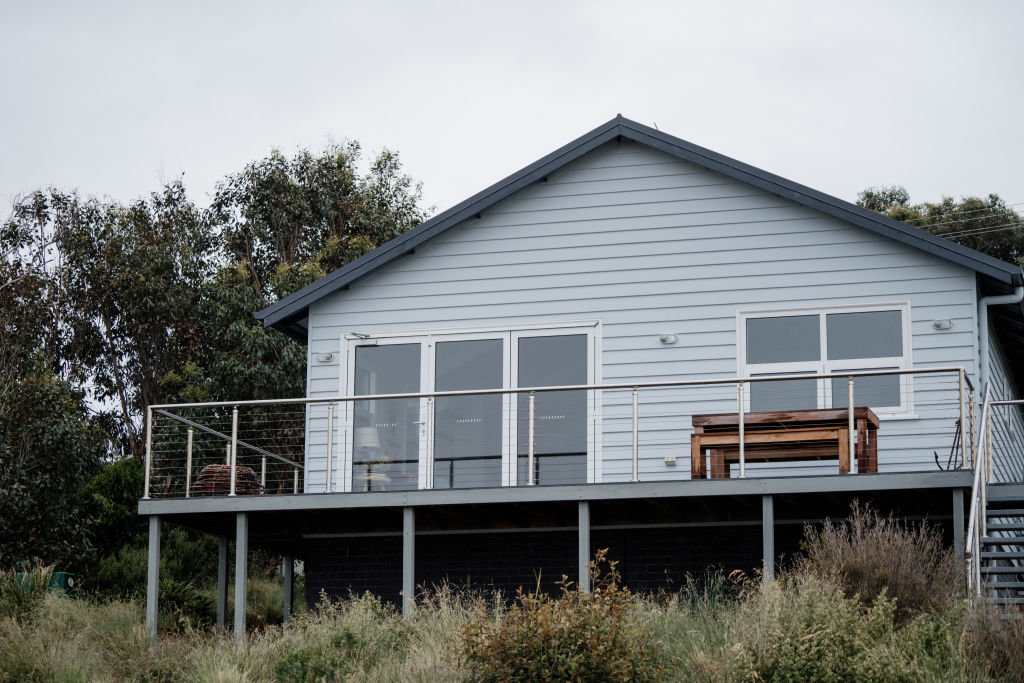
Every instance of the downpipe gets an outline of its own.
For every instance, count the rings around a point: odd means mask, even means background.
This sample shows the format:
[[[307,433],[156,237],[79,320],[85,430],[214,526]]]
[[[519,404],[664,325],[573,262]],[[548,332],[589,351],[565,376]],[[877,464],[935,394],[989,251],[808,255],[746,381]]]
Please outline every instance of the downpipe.
[[[993,305],[1014,304],[1024,300],[1024,286],[1016,286],[1013,294],[982,297],[979,301],[978,310],[979,340],[980,344],[979,351],[979,386],[983,390],[988,385],[989,377],[989,339],[988,308]],[[1007,397],[995,397],[999,399]]]

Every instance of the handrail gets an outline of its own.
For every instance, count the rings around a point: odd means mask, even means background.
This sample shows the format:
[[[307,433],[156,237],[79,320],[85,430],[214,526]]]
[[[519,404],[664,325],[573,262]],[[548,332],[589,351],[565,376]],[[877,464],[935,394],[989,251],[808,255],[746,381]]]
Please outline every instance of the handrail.
[[[341,395],[328,397],[226,401],[199,403],[153,404],[150,409],[173,409],[203,407],[207,408],[218,407],[307,404],[442,397],[519,394],[549,392],[619,390],[638,388],[665,388],[691,386],[742,384],[771,381],[826,379],[841,377],[859,377],[893,375],[941,374],[958,373],[964,370],[962,366],[945,366],[941,367],[860,371],[842,371],[830,373],[810,374],[771,375],[756,377],[737,377],[717,379],[655,382],[640,382],[492,389],[363,395]],[[974,387],[965,372],[965,382],[972,391]]]
[[[990,386],[984,388],[982,413],[975,451],[978,455],[975,468],[971,492],[971,501],[965,551],[968,561],[968,590],[974,590],[976,596],[981,597],[980,560],[980,553],[981,541],[980,537],[981,515],[985,514],[982,498],[984,488],[987,484],[986,464],[988,459],[984,455],[983,449],[986,444],[987,426],[991,403],[990,399]]]
[[[231,436],[220,432],[183,417],[166,411],[162,409],[154,408],[154,412],[199,430],[230,442],[233,440]],[[241,440],[237,440],[237,445],[248,449],[267,457],[273,458],[290,466],[296,467],[300,469],[305,469],[303,464],[286,458]]]

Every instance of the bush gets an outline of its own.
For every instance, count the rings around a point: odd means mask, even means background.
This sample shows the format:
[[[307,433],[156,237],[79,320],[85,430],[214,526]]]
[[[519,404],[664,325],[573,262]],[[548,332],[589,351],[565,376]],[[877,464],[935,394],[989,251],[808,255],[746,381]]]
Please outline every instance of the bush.
[[[17,618],[27,613],[49,590],[49,585],[53,567],[36,567],[24,573],[13,571],[0,570],[0,617],[6,617]]]
[[[798,576],[782,580],[779,585],[763,583],[741,603],[726,640],[731,645],[724,654],[729,658],[725,663],[729,680],[826,681],[864,681],[907,680],[913,678],[909,662],[893,647],[895,604],[880,594],[866,607],[859,599],[844,596],[842,589],[812,576]]]
[[[538,589],[531,593],[518,592],[517,600],[504,615],[490,613],[480,600],[473,616],[460,632],[463,656],[473,679],[483,681],[551,681],[574,680],[603,681],[646,681],[660,678],[663,672],[652,646],[649,628],[638,620],[634,614],[635,602],[631,593],[620,585],[615,562],[606,561],[606,550],[600,550],[589,565],[593,589],[589,594],[572,588],[567,578],[562,576],[562,595],[554,599]]]
[[[925,523],[914,525],[902,524],[890,517],[883,518],[875,511],[854,501],[848,521],[837,523],[827,520],[820,530],[807,526],[805,532],[804,553],[794,561],[793,572],[807,574],[838,585],[847,597],[859,596],[863,604],[870,605],[883,594],[896,602],[896,621],[902,625],[917,614],[938,612],[963,591],[961,568],[952,550],[944,548],[939,532]]]
[[[978,603],[970,610],[963,633],[962,647],[964,655],[967,659],[982,662],[991,676],[998,680],[1024,681],[1024,613],[1017,607],[1000,608],[994,605]]]

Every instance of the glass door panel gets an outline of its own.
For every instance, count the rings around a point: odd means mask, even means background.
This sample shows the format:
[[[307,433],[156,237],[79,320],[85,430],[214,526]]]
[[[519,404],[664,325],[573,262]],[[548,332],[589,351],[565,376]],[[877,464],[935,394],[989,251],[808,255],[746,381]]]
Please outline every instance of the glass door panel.
[[[417,489],[420,457],[421,399],[355,400],[352,425],[352,491],[409,490]],[[354,395],[417,393],[421,392],[421,343],[403,343],[374,346],[359,346],[355,348],[354,371]]]
[[[437,397],[435,405],[434,438],[434,488],[498,487],[502,484],[502,446],[504,397],[500,394],[459,397]],[[438,392],[504,388],[504,339],[481,339],[474,340],[437,342],[434,351],[434,390]]]
[[[557,391],[535,393],[534,430],[534,479],[536,484],[578,484],[587,482],[587,397],[585,391]],[[518,337],[517,387],[534,387],[570,385],[584,385],[588,383],[588,336],[584,334]],[[529,394],[519,394],[517,414],[517,479],[519,486],[529,482]]]

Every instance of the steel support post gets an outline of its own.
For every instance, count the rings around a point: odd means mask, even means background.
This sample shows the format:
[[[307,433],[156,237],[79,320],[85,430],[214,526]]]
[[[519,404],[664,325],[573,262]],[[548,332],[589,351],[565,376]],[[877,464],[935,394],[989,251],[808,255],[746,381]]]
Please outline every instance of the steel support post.
[[[149,518],[149,532],[146,603],[146,628],[151,647],[155,649],[157,640],[157,627],[159,583],[160,539],[160,517],[152,514]]]
[[[246,640],[247,582],[248,536],[248,514],[240,511],[236,516],[236,527],[235,548],[236,552],[235,567],[234,629],[235,642],[241,644]]]
[[[327,407],[327,424],[326,465],[326,478],[325,491],[329,493],[332,489],[333,453],[334,415],[334,403],[329,403]]]
[[[228,599],[228,553],[229,541],[228,537],[221,535],[218,540],[218,559],[217,582],[216,604],[217,612],[217,627],[219,631],[223,632],[226,623],[226,619]]]
[[[634,387],[632,391],[632,481],[639,481],[638,453],[639,447],[638,412],[639,414],[638,397],[638,387]]]
[[[964,518],[964,493],[962,489],[957,488],[952,490],[953,520],[953,532],[955,556],[959,560],[965,559],[965,541]]]
[[[738,428],[739,470],[739,477],[742,478],[746,477],[745,470],[745,410],[744,385],[742,382],[737,384],[738,416]],[[728,463],[725,468],[728,469]]]
[[[411,616],[415,603],[415,508],[406,506],[403,510],[403,540],[402,591],[402,608],[403,616],[407,617]]]
[[[187,431],[186,464],[186,477],[185,496],[186,498],[190,497],[192,463],[193,449],[194,431],[192,427],[189,427]]]
[[[854,379],[852,376],[848,378],[848,444],[849,466],[848,474],[857,472],[857,461],[855,448],[854,407]]]
[[[578,506],[578,581],[579,589],[583,592],[591,592],[589,567],[591,542],[590,537],[590,510],[588,501],[579,501]]]
[[[531,391],[529,395],[528,412],[528,485],[535,485],[535,393]]]
[[[229,446],[230,487],[229,496],[236,496],[237,450],[238,420],[239,413],[237,406],[232,410],[232,423],[231,440]]]
[[[151,408],[147,408],[146,419],[145,465],[144,472],[144,485],[143,498],[146,499],[150,498],[150,485],[152,461],[152,424],[153,414]]]
[[[293,596],[294,560],[290,554],[285,554],[282,559],[283,598],[282,615],[284,624],[287,625],[290,621],[290,617],[292,608]]]
[[[763,548],[764,576],[766,580],[773,581],[775,574],[775,555],[774,532],[774,501],[772,495],[762,495],[762,526]]]

